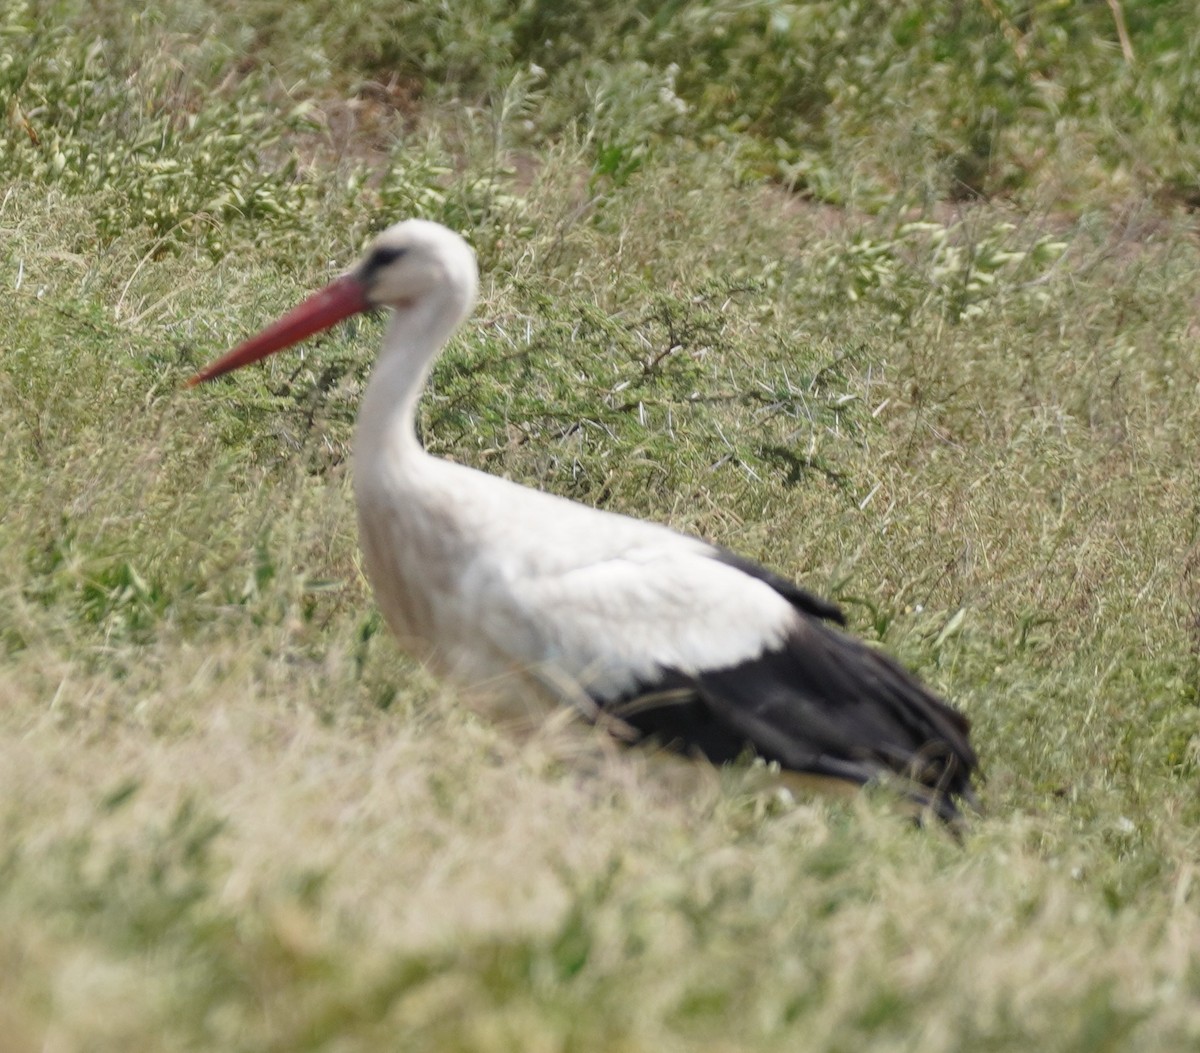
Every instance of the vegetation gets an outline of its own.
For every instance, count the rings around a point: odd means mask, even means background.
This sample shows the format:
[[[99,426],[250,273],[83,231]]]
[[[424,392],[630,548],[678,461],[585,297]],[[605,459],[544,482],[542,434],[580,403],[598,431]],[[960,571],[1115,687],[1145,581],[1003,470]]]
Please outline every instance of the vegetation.
[[[0,365],[0,1046],[7,1050],[959,1050],[1183,1049],[1200,1043],[1200,498],[1195,207],[1200,198],[1200,28],[1182,0],[1074,4],[993,0],[428,3],[10,0],[0,12],[0,273],[11,305]],[[371,318],[205,391],[182,391],[188,373],[349,262],[370,232],[411,213],[450,223],[473,240],[485,271],[480,310],[437,368],[420,427],[435,452],[600,506],[663,520],[756,557],[844,603],[856,630],[895,653],[970,714],[989,781],[965,843],[902,823],[876,795],[829,799],[784,792],[760,766],[711,772],[612,746],[560,720],[523,739],[473,712],[400,655],[381,627],[358,563],[346,457],[355,408],[381,329]]]

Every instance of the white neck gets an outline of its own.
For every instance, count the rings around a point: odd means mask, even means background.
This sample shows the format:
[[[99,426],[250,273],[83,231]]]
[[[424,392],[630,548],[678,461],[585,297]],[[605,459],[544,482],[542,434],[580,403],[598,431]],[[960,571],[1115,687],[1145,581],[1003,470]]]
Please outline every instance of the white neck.
[[[423,452],[416,438],[414,422],[416,406],[434,359],[461,320],[464,306],[453,298],[430,295],[413,306],[393,311],[386,332],[382,351],[373,369],[360,407],[355,438],[355,457],[361,463],[387,449],[391,458],[421,456]]]

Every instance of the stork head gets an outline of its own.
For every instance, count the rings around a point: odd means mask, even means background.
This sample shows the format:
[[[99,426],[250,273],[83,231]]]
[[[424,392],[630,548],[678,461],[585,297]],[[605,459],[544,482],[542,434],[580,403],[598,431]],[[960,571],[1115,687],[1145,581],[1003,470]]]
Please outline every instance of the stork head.
[[[466,317],[474,302],[479,277],[474,252],[462,237],[440,224],[413,218],[390,226],[376,237],[357,266],[316,293],[267,328],[200,371],[188,381],[191,386],[239,368],[292,345],[355,314],[377,307],[391,307],[401,316],[412,316],[413,323],[448,333]]]
[[[478,280],[475,254],[462,237],[442,225],[424,220],[412,219],[395,224],[379,234],[370,246],[363,260],[351,273],[351,277],[360,283],[366,297],[373,306],[383,306],[406,310],[434,296],[451,297],[461,303],[460,322],[473,302]]]

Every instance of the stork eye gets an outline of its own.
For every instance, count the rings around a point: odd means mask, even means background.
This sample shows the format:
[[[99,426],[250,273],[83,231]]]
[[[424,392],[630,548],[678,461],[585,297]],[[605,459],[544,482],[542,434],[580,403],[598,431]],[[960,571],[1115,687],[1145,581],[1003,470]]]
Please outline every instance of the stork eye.
[[[369,273],[385,267],[404,256],[409,250],[405,247],[394,247],[380,246],[373,250],[366,261],[365,271]]]

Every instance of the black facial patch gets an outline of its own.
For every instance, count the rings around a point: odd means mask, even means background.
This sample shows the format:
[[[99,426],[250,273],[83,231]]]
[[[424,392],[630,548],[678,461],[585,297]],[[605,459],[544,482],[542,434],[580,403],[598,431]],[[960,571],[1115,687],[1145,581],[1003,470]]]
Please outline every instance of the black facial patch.
[[[379,246],[372,251],[363,264],[363,276],[369,275],[388,265],[404,256],[408,251],[408,247],[399,247]]]

